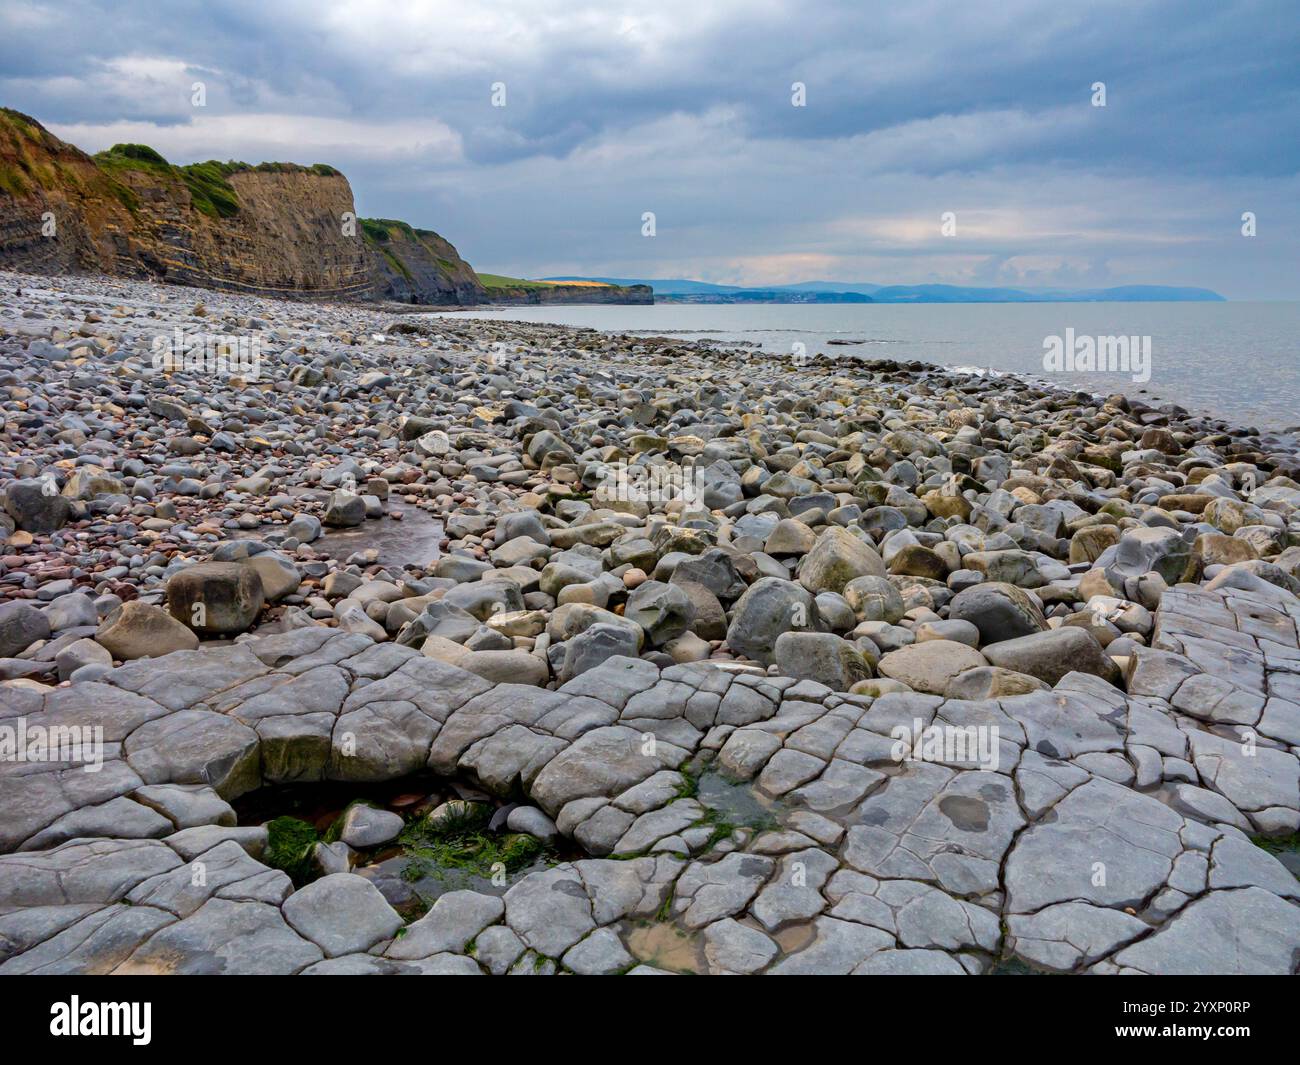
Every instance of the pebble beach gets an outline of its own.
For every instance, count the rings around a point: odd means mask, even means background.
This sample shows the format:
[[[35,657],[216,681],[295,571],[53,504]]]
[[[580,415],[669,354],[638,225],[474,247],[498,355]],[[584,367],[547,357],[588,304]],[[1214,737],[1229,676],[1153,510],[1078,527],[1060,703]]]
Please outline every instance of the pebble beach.
[[[801,359],[742,346],[413,313],[406,307],[285,301],[127,280],[0,273],[0,493],[0,973],[1100,973],[1293,973],[1300,953],[1300,454],[1294,434],[1253,431],[1167,404],[1048,388],[1019,378],[815,352]]]

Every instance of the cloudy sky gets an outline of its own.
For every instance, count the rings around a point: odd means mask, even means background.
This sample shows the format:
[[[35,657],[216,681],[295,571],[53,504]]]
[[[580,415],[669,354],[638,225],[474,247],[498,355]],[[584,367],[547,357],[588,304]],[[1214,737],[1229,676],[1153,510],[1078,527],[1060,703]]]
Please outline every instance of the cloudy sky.
[[[1136,283],[1204,285],[1235,299],[1300,299],[1300,23],[1293,0],[892,1],[734,0],[416,2],[348,0],[111,3],[86,0],[5,0],[0,7],[0,102],[28,113],[89,152],[123,141],[147,142],[180,164],[211,158],[334,163],[349,176],[361,214],[400,218],[442,232],[478,269],[529,277],[564,274],[691,278],[747,285],[815,280],[1093,286]],[[1257,216],[1257,237],[1241,235],[1243,211]],[[641,235],[645,211],[656,214],[656,236]],[[1093,83],[1105,82],[1106,107],[1093,106]],[[205,83],[206,106],[192,105],[193,83]],[[944,212],[956,214],[956,234],[941,233]],[[793,105],[793,83],[805,85],[806,106]],[[504,85],[505,107],[492,104],[495,84]]]

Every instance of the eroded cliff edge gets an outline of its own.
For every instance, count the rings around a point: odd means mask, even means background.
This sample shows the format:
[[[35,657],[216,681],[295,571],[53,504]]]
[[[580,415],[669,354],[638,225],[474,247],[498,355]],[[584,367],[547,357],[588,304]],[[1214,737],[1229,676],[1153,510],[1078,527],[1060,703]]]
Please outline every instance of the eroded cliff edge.
[[[0,107],[0,268],[45,274],[98,273],[272,296],[384,301],[421,305],[470,305],[501,302],[653,302],[649,293],[611,286],[598,291],[559,284],[526,299],[487,288],[452,244],[436,233],[391,219],[357,219],[352,190],[344,174],[325,164],[208,162],[176,167],[146,145],[120,144],[93,157],[55,136],[32,117]]]

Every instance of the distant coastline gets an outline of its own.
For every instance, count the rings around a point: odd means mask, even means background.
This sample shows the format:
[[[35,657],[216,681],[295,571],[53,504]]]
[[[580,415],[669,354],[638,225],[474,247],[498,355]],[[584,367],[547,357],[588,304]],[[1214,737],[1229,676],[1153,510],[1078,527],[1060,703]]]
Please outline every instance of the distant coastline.
[[[1132,285],[1093,289],[985,287],[937,284],[895,285],[826,281],[805,282],[791,285],[755,287],[721,285],[685,279],[640,279],[564,276],[544,279],[555,282],[593,282],[626,286],[638,285],[653,288],[655,302],[712,304],[755,303],[799,304],[808,303],[1025,303],[1076,302],[1223,302],[1226,298],[1210,289],[1182,286]]]

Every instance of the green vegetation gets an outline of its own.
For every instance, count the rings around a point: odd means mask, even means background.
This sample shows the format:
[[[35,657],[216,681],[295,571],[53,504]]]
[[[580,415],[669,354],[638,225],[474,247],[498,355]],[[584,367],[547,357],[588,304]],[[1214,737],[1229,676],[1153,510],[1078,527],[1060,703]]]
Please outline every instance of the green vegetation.
[[[1043,971],[1031,967],[1018,958],[1012,956],[1002,959],[989,971],[989,975],[1046,975]]]
[[[1300,833],[1295,833],[1288,836],[1276,837],[1252,836],[1252,843],[1273,855],[1292,854],[1300,855]],[[1300,873],[1294,868],[1289,866],[1290,871],[1300,880]]]
[[[397,840],[408,852],[410,860],[402,875],[408,880],[416,881],[429,876],[439,877],[442,871],[457,870],[487,879],[492,876],[498,866],[510,874],[531,864],[546,855],[547,847],[534,837],[523,834],[498,834],[485,832],[490,813],[487,807],[473,806],[443,818],[435,825],[426,818],[410,823]]]
[[[195,209],[214,217],[230,218],[239,212],[239,204],[236,192],[226,179],[221,164],[210,161],[178,168],[183,180],[189,189]]]
[[[390,266],[402,275],[408,282],[412,280],[412,276],[408,269],[402,261],[386,247],[379,247],[378,249]]]
[[[374,243],[387,243],[398,238],[399,234],[404,239],[417,240],[417,231],[407,223],[399,220],[359,218],[364,236]]]
[[[709,767],[702,770],[697,777],[686,776],[690,793],[706,810],[704,817],[697,823],[697,827],[710,827],[711,833],[705,849],[711,849],[738,829],[745,829],[755,834],[778,828],[778,821],[775,811],[762,804],[748,785],[732,780],[715,768]]]
[[[42,190],[64,187],[87,188],[88,181],[99,186],[98,191],[118,199],[130,210],[136,210],[137,202],[131,190],[108,174],[83,164],[81,153],[64,145],[35,120],[20,112],[0,107],[0,191],[15,196],[25,196],[38,193]]]
[[[418,241],[417,231],[408,224],[399,220],[358,218],[364,238],[375,247],[392,269],[399,273],[408,283],[413,281],[412,274],[403,261],[385,245],[400,240]]]
[[[0,192],[17,197],[25,194],[29,186],[22,169],[0,164]]]
[[[705,815],[693,827],[706,827],[711,829],[711,833],[700,853],[708,853],[720,842],[731,837],[740,826],[734,823],[721,811],[713,809],[707,809]]]
[[[254,165],[237,161],[220,162],[215,160],[183,166],[173,166],[156,150],[144,144],[121,143],[92,157],[99,174],[84,164],[84,155],[61,142],[30,116],[7,108],[0,108],[0,191],[19,197],[63,186],[89,186],[114,197],[134,212],[140,206],[136,195],[122,178],[128,172],[145,172],[161,180],[179,181],[187,187],[195,209],[214,218],[230,218],[240,211],[239,197],[228,179],[236,173],[307,173],[322,176],[339,176],[339,170],[321,162],[308,167],[293,163],[267,162]]]
[[[526,291],[533,291],[560,288],[572,288],[577,287],[606,289],[615,287],[602,282],[586,281],[537,281],[487,273],[477,272],[477,275],[487,289]]]
[[[195,209],[212,217],[230,218],[240,211],[237,194],[226,178],[232,164],[223,164],[213,161],[182,167],[173,166],[154,150],[146,145],[132,144],[117,144],[108,150],[97,154],[94,158],[100,169],[112,177],[127,171],[142,171],[166,180],[178,180],[187,186]]]
[[[537,290],[554,287],[554,283],[532,281],[504,276],[479,272],[477,275],[486,289],[512,289]]]
[[[684,763],[677,770],[682,779],[682,783],[677,790],[676,799],[687,799],[697,797],[699,788],[698,769],[693,769],[689,763]]]
[[[35,119],[19,111],[4,107],[0,107],[0,124],[5,124],[17,130],[30,139],[39,140],[44,129]]]
[[[133,170],[155,173],[161,176],[172,176],[173,167],[156,152],[144,145],[126,144],[116,144],[111,149],[95,154],[94,159],[102,171],[115,173]]]
[[[305,821],[289,816],[280,816],[267,823],[268,841],[264,857],[265,864],[286,872],[296,885],[302,885],[311,879],[311,857],[315,844],[321,840],[317,830]]]
[[[1290,851],[1300,851],[1300,832],[1289,836],[1279,837],[1255,836],[1251,837],[1253,843],[1263,849],[1275,854]]]
[[[151,167],[167,169],[171,167],[163,156],[149,146],[128,143],[115,145],[109,152],[124,159],[133,160]]]
[[[317,163],[306,166],[294,163],[270,161],[254,164],[236,161],[221,163],[214,160],[206,164],[220,168],[224,177],[237,173],[251,172],[264,173],[310,173],[320,176],[341,176],[341,172],[328,164]]]
[[[54,182],[58,176],[55,168],[39,160],[38,156],[46,146],[45,141],[50,135],[33,119],[23,113],[6,108],[0,108],[0,191],[15,196],[22,196]],[[12,162],[6,158],[12,153]]]
[[[179,180],[187,186],[195,209],[212,217],[228,218],[238,214],[240,207],[237,192],[228,180],[232,175],[242,173],[311,173],[320,176],[338,176],[340,172],[334,168],[320,163],[307,167],[292,163],[270,162],[255,164],[233,161],[222,162],[214,160],[182,166],[174,166],[155,150],[144,144],[118,144],[94,157],[101,170],[111,177],[124,171],[144,171],[165,179]]]
[[[367,242],[381,254],[393,270],[400,274],[409,282],[413,281],[413,276],[396,248],[391,250],[386,246],[409,242],[420,246],[431,255],[438,268],[450,278],[467,271],[467,265],[437,254],[438,251],[454,250],[436,233],[430,230],[416,228],[401,220],[378,218],[359,218],[362,233]]]

